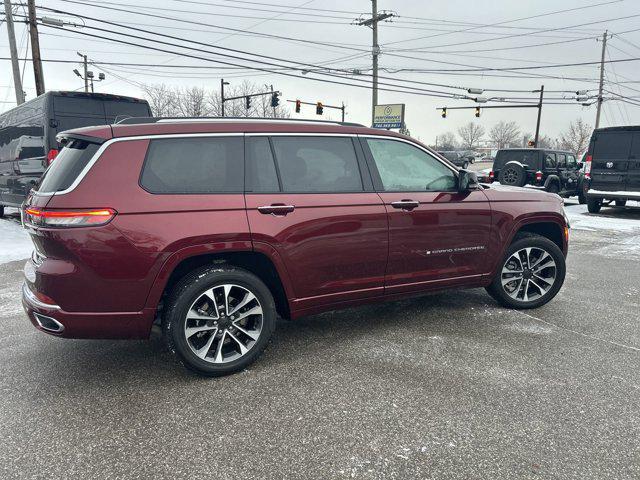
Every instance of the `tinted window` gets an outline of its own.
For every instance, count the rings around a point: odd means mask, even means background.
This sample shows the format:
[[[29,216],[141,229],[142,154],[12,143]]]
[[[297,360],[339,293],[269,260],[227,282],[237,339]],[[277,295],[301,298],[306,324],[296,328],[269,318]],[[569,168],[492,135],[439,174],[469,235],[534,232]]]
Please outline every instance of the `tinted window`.
[[[558,167],[565,168],[566,168],[566,155],[564,154],[559,154],[561,153],[557,154],[557,163]]]
[[[273,137],[272,140],[278,165],[283,191],[288,192],[336,192],[363,191],[363,185],[353,144],[351,138],[345,137]]]
[[[211,137],[207,138],[184,138],[151,140],[140,182],[145,189],[153,193],[199,193],[242,192],[244,183],[243,160],[243,139],[239,137]]]
[[[538,166],[539,152],[535,150],[499,150],[496,155],[493,166],[493,170],[501,170],[505,164],[511,161],[516,161],[535,169],[539,168]]]
[[[557,168],[557,163],[556,154],[554,153],[545,153],[544,156],[544,162],[545,168]]]
[[[598,132],[596,138],[593,155],[595,158],[618,159],[627,159],[630,151],[632,135],[628,132]]]
[[[247,187],[247,191],[258,192],[276,192],[280,190],[274,161],[269,141],[267,137],[247,137],[245,145],[246,151]]]
[[[44,174],[37,190],[44,192],[55,192],[64,190],[70,187],[73,182],[77,178],[93,156],[97,152],[99,145],[78,140],[71,140],[61,151]]]
[[[456,183],[456,177],[452,170],[447,167],[433,156],[418,148],[404,142],[382,139],[367,139],[367,143],[370,149],[385,191],[443,191],[455,189]]]

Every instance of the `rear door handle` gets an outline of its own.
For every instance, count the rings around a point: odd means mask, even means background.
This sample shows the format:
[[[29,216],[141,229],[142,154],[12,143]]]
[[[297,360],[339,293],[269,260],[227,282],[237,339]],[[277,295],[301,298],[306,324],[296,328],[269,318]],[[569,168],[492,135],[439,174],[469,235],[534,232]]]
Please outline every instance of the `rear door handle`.
[[[400,201],[391,202],[391,206],[394,208],[399,209],[406,210],[410,211],[419,206],[419,202],[417,201],[412,200],[408,199],[404,199]]]
[[[276,204],[265,206],[259,206],[258,211],[263,214],[270,214],[278,216],[284,216],[294,211],[295,207],[294,205]]]

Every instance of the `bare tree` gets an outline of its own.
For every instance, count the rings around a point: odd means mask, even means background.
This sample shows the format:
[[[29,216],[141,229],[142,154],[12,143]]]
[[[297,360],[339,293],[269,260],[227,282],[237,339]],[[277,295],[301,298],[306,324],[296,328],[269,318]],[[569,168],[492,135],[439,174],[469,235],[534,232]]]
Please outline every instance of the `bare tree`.
[[[460,127],[457,131],[459,136],[461,140],[461,147],[465,149],[469,150],[473,149],[478,146],[480,141],[485,134],[485,130],[483,126],[473,122],[470,122]]]
[[[518,146],[521,135],[520,129],[515,121],[504,122],[506,121],[500,121],[489,131],[489,137],[496,149]]]
[[[154,85],[143,85],[142,89],[148,102],[154,116],[161,117],[173,116],[176,114],[175,109],[175,95],[173,89],[164,84],[158,84]]]
[[[448,132],[436,137],[436,149],[440,151],[455,150],[457,145],[456,144],[456,138],[453,132]]]
[[[208,106],[206,100],[206,92],[204,88],[192,86],[181,89],[175,89],[175,106],[178,116],[185,117],[198,117],[207,116],[209,112]]]
[[[558,143],[558,147],[564,150],[567,150],[579,155],[586,150],[592,133],[592,127],[581,119],[579,117],[576,121],[571,122],[567,131],[561,133]]]

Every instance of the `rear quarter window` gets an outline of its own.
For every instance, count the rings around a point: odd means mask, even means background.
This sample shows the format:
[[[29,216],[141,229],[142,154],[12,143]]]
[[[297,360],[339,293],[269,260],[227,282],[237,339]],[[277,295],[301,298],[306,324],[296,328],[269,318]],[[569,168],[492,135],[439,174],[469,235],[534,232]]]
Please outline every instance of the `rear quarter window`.
[[[198,194],[236,192],[242,192],[244,187],[244,153],[242,137],[218,137],[157,139],[150,142],[139,184],[150,193],[163,194]]]
[[[45,172],[36,191],[45,192],[57,192],[65,190],[70,187],[83,170],[88,164],[99,148],[98,144],[88,142],[82,140],[72,139],[60,152]]]

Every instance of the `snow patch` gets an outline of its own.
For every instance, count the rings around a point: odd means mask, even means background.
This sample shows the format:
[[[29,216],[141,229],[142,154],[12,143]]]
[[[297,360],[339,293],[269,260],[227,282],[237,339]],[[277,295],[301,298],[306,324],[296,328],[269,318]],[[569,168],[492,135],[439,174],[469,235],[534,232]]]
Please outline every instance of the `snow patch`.
[[[10,218],[0,219],[0,264],[23,259],[29,258],[33,249],[33,244],[27,232],[16,220],[9,217]]]
[[[578,230],[593,231],[633,232],[640,234],[640,210],[607,209],[606,206],[599,214],[589,214],[586,205],[565,205],[565,211],[569,219],[572,229]]]

